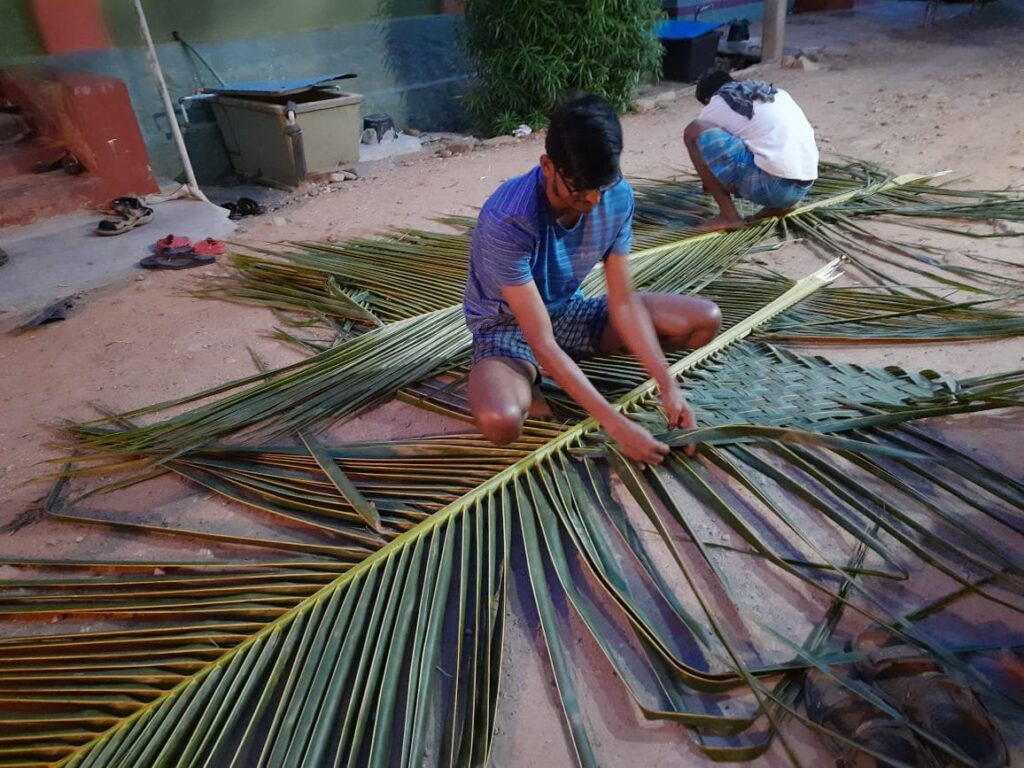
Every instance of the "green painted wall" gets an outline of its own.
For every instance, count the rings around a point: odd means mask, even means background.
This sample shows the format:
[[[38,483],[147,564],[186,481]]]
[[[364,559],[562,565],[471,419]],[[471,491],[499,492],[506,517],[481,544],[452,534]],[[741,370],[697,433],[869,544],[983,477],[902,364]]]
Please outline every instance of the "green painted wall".
[[[440,0],[144,0],[143,5],[155,43],[172,42],[172,31],[178,31],[189,43],[301,33],[381,19],[435,14],[440,12]],[[117,45],[130,46],[139,44],[139,32],[132,0],[102,0],[111,36]]]
[[[143,0],[171,97],[174,102],[218,83],[210,71],[171,37],[177,30],[225,81],[274,80],[347,72],[357,72],[359,78],[346,82],[345,88],[363,95],[362,114],[384,112],[392,115],[399,128],[412,127],[428,130],[455,130],[464,125],[460,98],[472,70],[458,41],[462,16],[440,13],[442,0]],[[13,18],[17,23],[0,24],[0,64],[35,63],[119,78],[125,82],[154,168],[159,175],[173,177],[181,172],[163,106],[148,67],[131,0],[102,0],[115,48],[49,56],[41,54],[27,0],[0,0],[0,21]],[[187,106],[188,122],[178,114],[199,177],[210,180],[222,171],[227,160],[210,108],[199,101]]]
[[[43,47],[35,26],[27,0],[0,0],[0,61],[13,61],[43,53]]]

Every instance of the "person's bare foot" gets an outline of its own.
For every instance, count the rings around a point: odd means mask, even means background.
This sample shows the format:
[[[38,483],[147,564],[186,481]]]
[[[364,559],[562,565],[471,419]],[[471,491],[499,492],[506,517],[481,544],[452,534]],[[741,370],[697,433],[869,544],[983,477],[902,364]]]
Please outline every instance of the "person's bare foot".
[[[734,218],[718,216],[693,228],[696,232],[731,231],[741,229],[748,223],[743,219],[738,217]]]
[[[532,401],[528,411],[528,418],[536,420],[543,420],[553,418],[553,412],[550,406],[546,400],[539,387],[534,386],[532,392]]]
[[[780,218],[785,216],[795,210],[795,207],[789,207],[787,208],[763,208],[755,214],[747,219],[748,222],[755,222],[770,218]]]

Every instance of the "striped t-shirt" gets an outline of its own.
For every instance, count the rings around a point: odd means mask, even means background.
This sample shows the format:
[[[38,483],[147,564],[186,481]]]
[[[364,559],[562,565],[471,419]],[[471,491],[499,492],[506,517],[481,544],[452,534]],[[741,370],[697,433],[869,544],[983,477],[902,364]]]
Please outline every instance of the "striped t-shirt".
[[[632,242],[633,191],[626,181],[622,181],[602,195],[598,204],[571,228],[563,227],[552,214],[545,192],[543,170],[538,166],[528,173],[505,182],[484,204],[471,241],[469,275],[464,296],[464,309],[468,327],[475,332],[495,322],[506,322],[515,318],[501,294],[501,286],[521,285],[534,281],[549,312],[553,312],[579,293],[580,284],[597,262],[612,253],[629,254]]]

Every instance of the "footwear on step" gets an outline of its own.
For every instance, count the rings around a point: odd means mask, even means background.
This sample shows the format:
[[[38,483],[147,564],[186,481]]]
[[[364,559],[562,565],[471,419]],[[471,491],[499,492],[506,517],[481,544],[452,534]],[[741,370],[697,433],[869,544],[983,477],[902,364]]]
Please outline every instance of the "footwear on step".
[[[141,206],[138,210],[109,219],[100,220],[95,231],[97,235],[106,236],[119,235],[150,222],[154,214],[153,209]]]
[[[207,238],[196,243],[193,249],[196,254],[207,256],[216,256],[226,254],[226,247],[224,243],[213,238]]]
[[[155,253],[188,253],[192,248],[192,241],[186,237],[169,234],[165,237],[155,242],[153,249]]]
[[[163,269],[180,270],[209,265],[215,262],[215,256],[198,254],[190,250],[184,253],[155,253],[140,260],[139,266],[148,269]]]

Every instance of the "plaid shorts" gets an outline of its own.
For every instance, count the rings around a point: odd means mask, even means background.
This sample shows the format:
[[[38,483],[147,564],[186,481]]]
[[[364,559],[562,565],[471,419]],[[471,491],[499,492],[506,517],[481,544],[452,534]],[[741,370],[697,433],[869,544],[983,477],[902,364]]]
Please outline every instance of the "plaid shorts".
[[[754,156],[744,142],[736,136],[722,129],[707,129],[699,135],[697,142],[702,156],[716,178],[730,192],[764,207],[773,208],[789,208],[798,204],[806,195],[812,185],[803,186],[795,181],[774,176],[764,171],[755,164]]]
[[[598,354],[602,337],[607,326],[609,317],[606,297],[591,298],[574,298],[558,309],[550,316],[556,343],[572,358],[578,360]],[[473,335],[473,363],[489,357],[503,357],[524,360],[539,370],[540,366],[518,323],[514,320],[500,321],[477,329]]]

